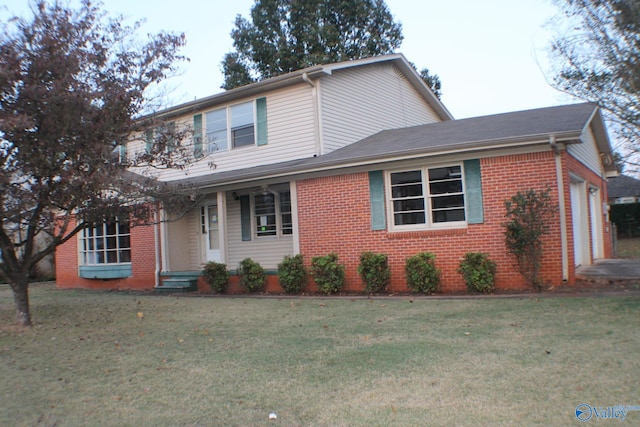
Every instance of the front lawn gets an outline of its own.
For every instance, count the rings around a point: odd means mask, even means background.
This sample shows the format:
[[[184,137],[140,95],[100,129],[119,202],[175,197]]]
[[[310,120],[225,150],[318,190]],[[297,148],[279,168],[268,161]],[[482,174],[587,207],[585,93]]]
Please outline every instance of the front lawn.
[[[56,289],[51,285],[35,285],[31,292],[35,327],[25,332],[15,328],[12,296],[7,286],[0,286],[0,426],[370,426],[585,425],[574,416],[577,405],[585,403],[595,406],[640,405],[640,348],[640,297],[537,297],[457,299],[411,298],[317,298],[183,297]],[[627,413],[629,425],[640,423],[640,412]]]

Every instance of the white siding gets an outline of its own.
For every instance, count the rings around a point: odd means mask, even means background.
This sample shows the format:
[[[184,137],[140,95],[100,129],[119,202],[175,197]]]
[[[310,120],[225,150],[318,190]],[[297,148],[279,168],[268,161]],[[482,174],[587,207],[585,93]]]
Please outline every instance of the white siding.
[[[582,139],[582,143],[569,145],[567,149],[568,153],[573,156],[598,175],[602,176],[603,174],[602,165],[596,143],[596,139],[590,127],[589,127],[583,132]]]
[[[200,235],[198,234],[199,208],[195,208],[188,212],[184,217],[177,221],[172,221],[167,223],[167,234],[168,244],[167,244],[169,267],[170,271],[186,271],[197,270],[201,268],[199,249]]]
[[[441,121],[437,115],[412,85],[411,86],[392,64],[376,64],[371,66],[336,71],[331,77],[323,79],[321,83],[322,110],[321,114],[323,138],[323,151],[327,153],[386,129],[405,127]]]
[[[268,144],[263,146],[249,146],[216,153],[206,157],[190,166],[186,171],[174,170],[164,171],[160,177],[164,180],[171,180],[184,178],[186,173],[190,176],[196,176],[225,171],[310,157],[314,156],[315,150],[314,100],[311,87],[306,84],[302,84],[266,95],[267,101],[267,126]],[[182,120],[193,120],[193,115]],[[256,98],[251,98],[239,102],[245,102]],[[197,113],[205,113],[210,110],[205,110]],[[223,107],[218,105],[215,109]],[[215,165],[212,169],[211,164]]]
[[[247,258],[251,258],[255,261],[259,262],[264,269],[276,269],[279,262],[280,263],[285,255],[293,255],[293,236],[287,236],[276,238],[257,238],[253,236],[251,241],[242,241],[241,234],[240,203],[227,194],[227,246],[228,250],[227,257],[227,269],[236,269],[241,260]]]

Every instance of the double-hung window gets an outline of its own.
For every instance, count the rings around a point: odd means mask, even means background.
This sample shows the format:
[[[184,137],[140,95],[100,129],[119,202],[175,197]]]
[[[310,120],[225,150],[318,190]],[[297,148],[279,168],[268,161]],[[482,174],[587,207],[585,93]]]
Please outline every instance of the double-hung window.
[[[465,225],[465,199],[461,164],[441,167],[416,169],[404,171],[393,172],[389,173],[390,199],[390,210],[392,217],[392,224],[394,229],[422,229]]]
[[[211,153],[218,151],[226,151],[228,147],[227,142],[227,112],[226,108],[224,108],[205,113],[206,129],[206,139],[208,152]]]
[[[268,193],[258,194],[254,195],[254,214],[257,237],[263,237],[283,235],[292,235],[292,222],[291,201],[290,192],[283,192],[276,194],[269,192]]]
[[[131,262],[131,249],[130,228],[128,222],[115,219],[111,219],[86,228],[82,232],[80,236],[80,254],[81,264],[89,266],[93,265],[122,264]]]
[[[213,153],[241,147],[259,145],[266,145],[267,141],[266,128],[266,98],[260,98],[256,100],[229,106],[204,113],[204,121],[201,114],[194,116],[195,145],[194,150],[202,150],[198,139],[202,131],[202,122],[204,122],[205,134],[204,141],[206,145],[204,149],[209,153]]]
[[[232,147],[237,148],[243,146],[255,145],[254,116],[253,102],[249,102],[243,104],[235,105],[230,108],[231,134]]]

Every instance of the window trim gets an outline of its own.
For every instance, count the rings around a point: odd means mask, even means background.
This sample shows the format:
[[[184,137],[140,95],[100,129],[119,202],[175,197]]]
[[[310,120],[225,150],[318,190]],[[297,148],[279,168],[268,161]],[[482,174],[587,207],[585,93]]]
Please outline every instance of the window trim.
[[[239,149],[258,146],[258,130],[257,103],[256,105],[257,99],[253,99],[253,100],[230,104],[223,107],[213,109],[202,112],[203,116],[202,124],[203,144],[204,142],[202,151],[210,154],[230,152]],[[245,104],[251,104],[252,110],[253,144],[249,144],[237,146],[234,145],[234,129],[232,126],[232,116],[231,112],[233,108]],[[210,145],[209,136],[210,132],[207,126],[207,114],[224,110],[225,115],[226,131],[226,147],[223,149],[210,150]],[[250,126],[247,126],[235,129],[236,130],[247,128]]]
[[[121,233],[119,226],[120,222],[118,218],[114,218],[115,226],[115,234],[107,234],[106,221],[101,222],[103,235],[98,236],[95,232],[98,222],[92,225],[83,229],[78,235],[78,253],[79,259],[78,266],[85,268],[104,268],[112,266],[131,266],[132,250],[131,229],[129,224],[127,233]],[[116,252],[117,262],[108,262],[108,251]],[[122,250],[128,250],[129,254],[129,261],[120,261]],[[122,237],[128,237],[129,247],[119,248]],[[108,238],[115,238],[115,248],[108,248]],[[97,248],[97,238],[102,239],[104,247],[100,249]],[[104,262],[97,262],[98,257],[97,253],[102,251]],[[93,239],[93,248],[88,250],[87,246],[88,241]],[[89,253],[93,256],[94,262],[87,262]],[[94,234],[89,237],[88,230],[93,230]]]
[[[387,170],[384,172],[385,192],[386,217],[388,225],[388,230],[393,232],[435,230],[465,228],[468,226],[468,199],[465,178],[465,170],[463,162],[459,162],[443,163],[419,166],[407,167]],[[460,167],[461,173],[460,177],[462,188],[462,193],[464,205],[463,208],[465,217],[465,221],[433,222],[432,197],[429,190],[429,170],[456,166]],[[422,188],[422,195],[425,205],[425,222],[417,224],[399,225],[395,225],[393,197],[391,179],[392,174],[406,172],[417,171],[421,172],[422,180],[421,184]]]
[[[256,207],[256,196],[262,196],[263,192],[252,193],[250,199],[251,208],[250,209],[251,233],[254,239],[276,239],[289,237],[293,236],[293,219],[287,229],[290,233],[285,233],[285,223],[283,220],[283,215],[288,214],[293,216],[291,199],[289,205],[291,209],[287,212],[282,212],[282,203],[281,194],[286,193],[291,194],[290,190],[287,191],[278,191],[268,192],[274,196],[275,214],[275,220],[276,233],[272,235],[258,235],[258,229]]]

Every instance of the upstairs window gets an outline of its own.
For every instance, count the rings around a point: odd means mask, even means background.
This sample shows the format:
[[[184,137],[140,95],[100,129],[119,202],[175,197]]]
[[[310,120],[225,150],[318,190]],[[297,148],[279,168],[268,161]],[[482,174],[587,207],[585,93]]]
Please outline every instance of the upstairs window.
[[[226,109],[219,109],[205,114],[206,130],[206,140],[209,154],[218,151],[226,151],[228,147],[227,142],[227,118]]]
[[[254,101],[247,102],[218,109],[194,116],[194,151],[197,157],[201,156],[203,151],[210,154],[248,146],[256,146],[267,145],[266,98],[259,98]],[[204,138],[204,144],[200,141]]]
[[[233,106],[230,108],[231,116],[231,139],[233,148],[237,148],[243,146],[255,145],[254,118],[253,102],[250,102]]]

